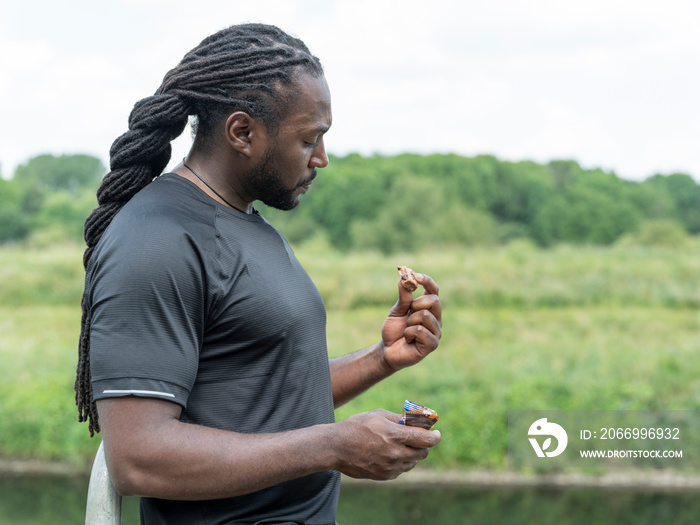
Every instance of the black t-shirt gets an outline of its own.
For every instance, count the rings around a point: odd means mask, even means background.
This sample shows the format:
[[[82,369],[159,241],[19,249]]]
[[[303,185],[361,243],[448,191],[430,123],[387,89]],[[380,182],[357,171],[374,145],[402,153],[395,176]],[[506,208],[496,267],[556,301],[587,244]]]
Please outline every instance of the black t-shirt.
[[[170,400],[183,406],[182,421],[244,433],[280,432],[335,421],[325,334],[325,308],[317,289],[280,233],[258,214],[245,214],[217,203],[189,181],[172,173],[159,177],[127,203],[111,223],[91,257],[86,276],[86,300],[91,319],[91,367],[94,399],[134,395]],[[212,523],[277,523],[334,524],[339,488],[339,473],[330,471],[299,478],[246,496],[202,502],[185,502],[142,498],[142,522],[147,523],[207,524]]]

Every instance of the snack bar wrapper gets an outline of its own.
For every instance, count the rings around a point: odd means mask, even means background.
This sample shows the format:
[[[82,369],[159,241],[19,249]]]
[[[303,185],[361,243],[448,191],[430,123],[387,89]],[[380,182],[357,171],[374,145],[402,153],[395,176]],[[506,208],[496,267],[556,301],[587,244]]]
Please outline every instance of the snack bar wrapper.
[[[399,423],[403,425],[424,428],[428,430],[431,430],[439,418],[436,411],[424,406],[405,400],[403,410],[403,417]]]

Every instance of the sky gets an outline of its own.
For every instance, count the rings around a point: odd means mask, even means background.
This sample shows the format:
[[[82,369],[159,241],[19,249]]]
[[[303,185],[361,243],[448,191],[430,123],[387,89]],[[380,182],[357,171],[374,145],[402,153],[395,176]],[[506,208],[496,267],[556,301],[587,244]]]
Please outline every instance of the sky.
[[[127,118],[135,102],[154,93],[166,72],[205,37],[228,25],[245,22],[271,23],[302,39],[323,62],[333,99],[333,126],[324,141],[332,154],[454,153],[466,156],[489,154],[505,160],[546,162],[556,159],[575,159],[585,168],[601,168],[628,179],[640,180],[657,173],[686,172],[700,180],[700,4],[697,0],[347,0],[196,0],[31,1],[0,0],[0,173],[9,178],[18,165],[39,154],[87,153],[101,158],[107,166],[110,144],[127,129]],[[172,167],[187,153],[192,139],[187,131],[173,143]]]

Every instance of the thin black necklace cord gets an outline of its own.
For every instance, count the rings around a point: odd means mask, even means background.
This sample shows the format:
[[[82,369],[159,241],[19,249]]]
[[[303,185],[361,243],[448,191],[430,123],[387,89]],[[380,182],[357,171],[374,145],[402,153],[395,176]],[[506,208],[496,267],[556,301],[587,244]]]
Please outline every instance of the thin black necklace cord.
[[[218,192],[200,176],[190,167],[189,167],[185,161],[185,158],[183,158],[183,165],[193,174],[206,186],[225,203],[232,208],[242,213],[247,213],[236,206],[235,206],[228,201]]]

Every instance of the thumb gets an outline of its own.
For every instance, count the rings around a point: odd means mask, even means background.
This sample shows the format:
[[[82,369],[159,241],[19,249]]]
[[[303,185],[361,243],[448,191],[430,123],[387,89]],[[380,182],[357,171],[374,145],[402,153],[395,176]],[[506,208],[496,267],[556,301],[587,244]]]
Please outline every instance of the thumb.
[[[401,285],[401,281],[399,279],[398,286],[398,300],[391,309],[389,313],[389,317],[402,317],[408,314],[413,300],[413,292],[411,292],[406,289]]]

